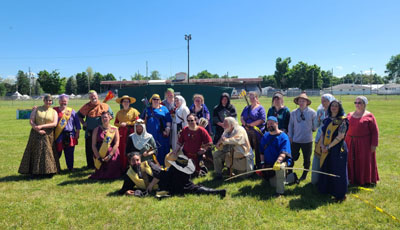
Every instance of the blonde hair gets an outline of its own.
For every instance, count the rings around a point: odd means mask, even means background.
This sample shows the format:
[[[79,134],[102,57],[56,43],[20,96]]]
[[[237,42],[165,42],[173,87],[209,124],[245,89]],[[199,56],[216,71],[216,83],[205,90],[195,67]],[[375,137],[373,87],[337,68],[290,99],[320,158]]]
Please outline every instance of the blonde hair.
[[[201,103],[204,104],[204,99],[203,95],[199,94],[194,94],[193,96],[193,100],[194,102],[196,98],[200,98],[201,99]]]

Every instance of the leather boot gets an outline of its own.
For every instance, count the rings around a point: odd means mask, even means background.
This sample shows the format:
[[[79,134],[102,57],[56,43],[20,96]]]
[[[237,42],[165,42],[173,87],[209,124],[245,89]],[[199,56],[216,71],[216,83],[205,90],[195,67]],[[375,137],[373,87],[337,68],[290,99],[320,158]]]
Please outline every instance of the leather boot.
[[[309,171],[303,171],[303,173],[301,177],[300,176],[300,181],[305,180],[307,176],[308,172]]]

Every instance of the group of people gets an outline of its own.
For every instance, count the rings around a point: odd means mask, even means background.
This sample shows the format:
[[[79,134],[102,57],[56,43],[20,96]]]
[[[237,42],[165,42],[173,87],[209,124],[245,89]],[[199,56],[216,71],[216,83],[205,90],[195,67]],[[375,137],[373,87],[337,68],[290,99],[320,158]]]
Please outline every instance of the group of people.
[[[249,102],[240,115],[241,126],[239,125],[235,106],[230,102],[230,95],[223,93],[220,98],[219,104],[214,107],[212,115],[205,104],[203,95],[197,93],[193,97],[193,105],[188,107],[184,98],[168,87],[163,102],[158,94],[153,94],[146,108],[141,115],[132,105],[137,99],[125,95],[115,100],[122,107],[115,116],[114,125],[110,123],[114,116],[109,104],[100,102],[95,91],[89,91],[89,101],[77,112],[68,106],[68,96],[64,94],[59,96],[59,106],[52,108],[52,99],[50,95],[44,96],[44,105],[36,108],[32,112],[30,122],[32,128],[27,146],[18,172],[25,174],[51,176],[60,171],[59,159],[63,150],[68,170],[73,170],[74,156],[74,148],[78,143],[81,128],[85,129],[85,147],[87,167],[95,170],[90,179],[111,179],[124,178],[124,184],[119,193],[124,194],[141,196],[155,190],[164,190],[171,195],[184,193],[225,195],[226,190],[216,190],[193,184],[189,178],[208,173],[207,161],[212,163],[216,180],[222,179],[225,165],[230,176],[258,169],[261,175],[275,187],[277,195],[283,194],[285,184],[296,183],[306,179],[311,166],[311,158],[314,142],[314,154],[311,180],[322,193],[329,193],[339,201],[345,199],[348,183],[364,185],[369,184],[376,184],[379,179],[376,162],[376,148],[378,144],[378,129],[374,115],[366,110],[368,99],[362,95],[355,99],[356,111],[349,113],[346,118],[341,102],[328,93],[321,96],[321,103],[316,112],[310,107],[311,101],[306,94],[302,93],[293,100],[298,107],[291,112],[284,104],[283,94],[277,91],[272,98],[272,104],[267,113],[259,101],[257,92],[248,92]],[[304,170],[300,178],[293,172],[293,168],[302,151]],[[318,131],[314,140],[313,131]],[[336,176],[330,176],[319,172],[324,172]]]

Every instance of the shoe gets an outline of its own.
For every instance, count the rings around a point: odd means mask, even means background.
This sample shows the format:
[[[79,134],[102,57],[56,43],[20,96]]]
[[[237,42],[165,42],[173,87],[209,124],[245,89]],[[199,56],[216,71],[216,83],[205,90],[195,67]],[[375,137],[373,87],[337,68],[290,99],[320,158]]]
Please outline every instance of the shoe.
[[[226,189],[223,189],[219,191],[219,195],[222,200],[226,195]]]
[[[334,202],[341,203],[346,200],[347,197],[345,196],[342,198],[337,198],[333,199],[336,201]]]
[[[299,180],[301,181],[306,179],[308,172],[306,171],[305,170]]]
[[[285,196],[284,195],[284,193],[275,193],[274,196],[275,197],[277,198]]]

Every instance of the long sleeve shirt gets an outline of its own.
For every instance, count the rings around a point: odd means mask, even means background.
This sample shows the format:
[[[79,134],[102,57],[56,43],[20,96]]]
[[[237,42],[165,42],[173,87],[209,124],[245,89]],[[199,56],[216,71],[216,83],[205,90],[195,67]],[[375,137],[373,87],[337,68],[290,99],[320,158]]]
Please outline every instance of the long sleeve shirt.
[[[318,128],[314,122],[314,121],[316,117],[316,112],[312,109],[308,107],[307,107],[302,111],[298,108],[291,112],[290,117],[288,135],[291,141],[295,142],[296,143],[308,143],[313,142],[313,137],[312,132],[313,132]]]

